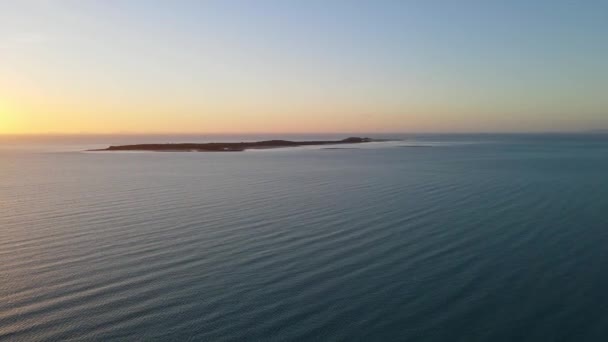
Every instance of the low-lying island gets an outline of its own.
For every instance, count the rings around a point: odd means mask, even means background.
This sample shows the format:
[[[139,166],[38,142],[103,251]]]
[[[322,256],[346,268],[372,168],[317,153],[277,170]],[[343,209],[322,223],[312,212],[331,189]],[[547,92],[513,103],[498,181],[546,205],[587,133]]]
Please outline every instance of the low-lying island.
[[[223,143],[179,143],[157,144],[147,144],[127,145],[113,146],[103,149],[89,150],[92,151],[139,151],[162,152],[241,152],[250,149],[266,149],[290,147],[326,145],[355,144],[366,143],[376,141],[369,138],[354,137],[350,137],[342,140],[332,141],[299,141],[273,140],[253,142],[241,142],[233,143],[229,142]]]

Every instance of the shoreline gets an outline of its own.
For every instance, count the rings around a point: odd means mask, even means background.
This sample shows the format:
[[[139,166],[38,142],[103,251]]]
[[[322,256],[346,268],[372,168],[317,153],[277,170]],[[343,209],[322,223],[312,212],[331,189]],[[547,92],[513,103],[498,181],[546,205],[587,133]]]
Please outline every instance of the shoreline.
[[[155,144],[146,144],[124,145],[110,146],[104,149],[97,149],[87,150],[87,152],[145,151],[152,152],[241,152],[254,149],[271,149],[291,147],[327,145],[356,144],[383,141],[388,140],[375,140],[370,138],[354,137],[350,137],[342,140],[330,141],[299,141],[277,140],[272,140],[252,142],[237,142],[215,143],[177,143]]]

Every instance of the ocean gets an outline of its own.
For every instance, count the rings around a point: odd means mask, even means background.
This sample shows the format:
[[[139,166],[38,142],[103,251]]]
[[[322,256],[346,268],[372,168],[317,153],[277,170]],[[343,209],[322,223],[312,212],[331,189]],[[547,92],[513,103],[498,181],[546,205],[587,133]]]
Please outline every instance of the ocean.
[[[0,155],[0,341],[320,341],[605,341],[608,335],[608,135],[545,134],[487,135],[402,135],[403,141],[367,144],[337,149],[314,147],[228,153],[158,153],[82,152],[86,149],[124,143],[249,140],[254,137],[61,137],[33,139],[1,138]]]

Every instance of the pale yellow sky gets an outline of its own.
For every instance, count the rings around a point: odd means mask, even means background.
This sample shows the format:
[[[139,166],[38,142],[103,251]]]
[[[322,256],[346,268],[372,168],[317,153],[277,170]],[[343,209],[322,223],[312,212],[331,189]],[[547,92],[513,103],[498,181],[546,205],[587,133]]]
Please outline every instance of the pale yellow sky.
[[[608,49],[604,41],[608,28],[600,10],[577,9],[548,2],[535,13],[522,4],[513,4],[508,11],[496,4],[476,5],[475,11],[462,6],[399,3],[349,5],[345,2],[328,5],[323,2],[296,5],[270,1],[255,5],[245,1],[233,6],[220,1],[142,3],[125,1],[119,6],[108,2],[19,0],[0,2],[0,134],[87,133],[249,133],[380,132],[573,131],[608,127],[608,98],[604,93],[608,86]]]

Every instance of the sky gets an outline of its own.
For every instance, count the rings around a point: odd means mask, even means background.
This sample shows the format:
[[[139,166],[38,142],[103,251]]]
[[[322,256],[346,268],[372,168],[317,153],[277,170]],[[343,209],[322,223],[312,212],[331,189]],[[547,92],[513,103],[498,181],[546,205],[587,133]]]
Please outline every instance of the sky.
[[[608,1],[523,0],[406,1],[310,0],[306,1],[272,0],[213,1],[156,0],[0,0],[0,134],[93,133],[259,133],[391,132],[503,132],[574,131],[608,128]]]

